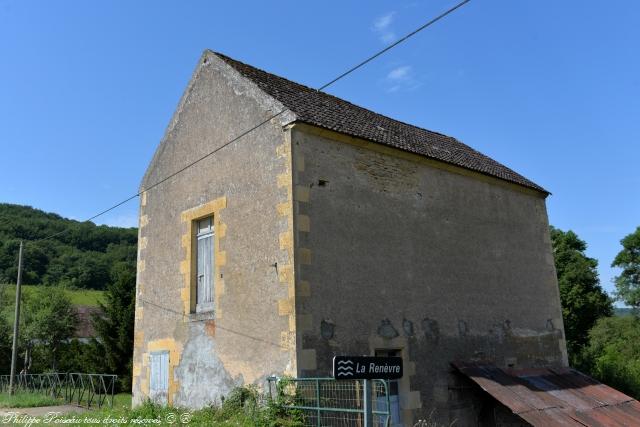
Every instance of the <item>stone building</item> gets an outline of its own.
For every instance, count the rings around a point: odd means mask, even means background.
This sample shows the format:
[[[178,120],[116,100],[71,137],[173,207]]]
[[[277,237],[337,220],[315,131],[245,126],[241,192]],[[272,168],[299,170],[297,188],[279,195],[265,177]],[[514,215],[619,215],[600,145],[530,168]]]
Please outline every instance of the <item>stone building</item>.
[[[477,393],[451,363],[480,361],[504,368],[567,367],[567,355],[545,203],[548,191],[452,137],[405,124],[210,51],[205,51],[144,177],[141,192],[133,384],[134,405],[149,397],[175,405],[200,407],[217,400],[239,384],[264,384],[267,375],[330,377],[333,355],[397,354],[403,358],[406,373],[398,384],[398,418],[407,426],[433,412],[440,421],[458,420],[459,426],[478,418]],[[151,186],[264,121],[268,122],[160,185]]]

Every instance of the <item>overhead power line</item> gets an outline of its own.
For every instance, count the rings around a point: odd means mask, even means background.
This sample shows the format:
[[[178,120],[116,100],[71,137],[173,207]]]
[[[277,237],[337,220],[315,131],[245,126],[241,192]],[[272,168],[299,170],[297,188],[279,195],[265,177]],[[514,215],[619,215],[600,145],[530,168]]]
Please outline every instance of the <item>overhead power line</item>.
[[[213,155],[224,148],[237,141],[289,110],[288,108],[284,108],[241,133],[217,148],[195,160],[169,175],[150,185],[143,190],[92,216],[83,222],[91,221],[115,209],[140,196],[142,192],[150,190],[158,186]],[[378,51],[315,90],[322,91],[397,46],[455,11],[471,1],[472,0],[464,0],[420,26],[386,47]],[[43,238],[33,241],[47,240],[65,233],[69,229],[68,228]]]
[[[216,323],[215,328],[226,331],[232,334],[242,336],[248,339],[260,342],[276,347],[284,349],[289,349],[289,348],[280,344],[269,341],[259,337],[254,336],[232,329],[223,327]],[[167,312],[175,315],[184,319],[189,317],[187,314],[180,312],[145,299],[139,300],[145,305],[149,305],[159,310]],[[201,321],[206,322],[207,318],[203,320],[198,320]]]

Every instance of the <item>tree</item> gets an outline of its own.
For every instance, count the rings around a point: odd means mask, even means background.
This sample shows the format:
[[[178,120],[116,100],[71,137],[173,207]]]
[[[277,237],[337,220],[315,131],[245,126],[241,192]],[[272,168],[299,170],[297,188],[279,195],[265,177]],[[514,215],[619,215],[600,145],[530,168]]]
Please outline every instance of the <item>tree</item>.
[[[588,343],[588,332],[595,324],[599,318],[611,316],[613,311],[612,302],[600,285],[597,270],[597,261],[586,256],[585,251],[588,245],[572,231],[565,232],[551,226],[551,237],[560,292],[568,353],[572,364],[579,363],[580,350]]]
[[[106,292],[106,304],[99,304],[103,314],[94,317],[93,322],[99,339],[93,341],[101,356],[103,369],[107,372],[118,375],[121,389],[131,391],[131,385],[134,327],[135,299],[135,290],[136,272],[130,263],[122,262],[114,266],[111,273],[112,281]]]
[[[0,375],[8,374],[10,369],[11,352],[12,344],[12,335],[10,326],[2,312],[0,312]],[[0,307],[4,307],[8,298],[5,290],[5,286],[0,285]]]
[[[10,325],[6,322],[4,318],[0,317],[0,375],[4,375],[9,374],[11,357],[11,351],[12,347]]]
[[[94,373],[98,370],[95,364],[95,347],[90,343],[83,343],[76,339],[72,339],[71,341],[64,343],[60,349],[58,367],[59,372],[73,372]]]
[[[602,382],[607,384],[636,398],[640,398],[640,319],[634,316],[617,316],[609,318],[603,318],[599,320],[594,328],[589,333],[590,338],[588,346],[584,348],[582,358],[586,367],[590,374]]]
[[[617,255],[612,263],[612,267],[618,267],[623,269],[622,273],[614,279],[617,288],[616,297],[628,305],[636,309],[640,309],[640,226],[634,232],[628,235],[620,241],[623,248]]]
[[[95,225],[89,222],[81,223],[25,206],[5,204],[0,203],[0,283],[14,283],[17,272],[17,257],[20,240],[28,242],[24,249],[23,272],[23,283],[56,285],[63,284],[70,287],[104,289],[109,282],[110,266],[117,262],[126,261],[135,266],[136,252],[137,230],[133,228],[121,228]],[[42,239],[53,234],[51,239]]]
[[[77,315],[69,298],[61,287],[48,287],[41,290],[25,304],[25,319],[24,338],[27,342],[27,347],[34,342],[41,344],[41,348],[48,358],[52,371],[56,371],[59,352],[63,343],[72,338],[76,330],[78,322]]]

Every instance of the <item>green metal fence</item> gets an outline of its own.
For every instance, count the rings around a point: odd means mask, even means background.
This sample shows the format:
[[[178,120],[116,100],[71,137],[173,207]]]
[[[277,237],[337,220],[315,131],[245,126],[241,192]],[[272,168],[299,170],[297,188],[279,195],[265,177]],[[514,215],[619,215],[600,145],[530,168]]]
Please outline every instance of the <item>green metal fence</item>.
[[[66,402],[80,406],[92,407],[113,406],[113,399],[117,375],[105,374],[65,373],[47,373],[43,374],[20,374],[15,376],[14,388],[17,392],[45,394],[55,398],[64,398]],[[9,393],[10,375],[0,375],[0,393]]]
[[[285,378],[269,377],[268,382],[269,396],[275,401],[281,404],[284,408],[297,413],[302,417],[305,426],[314,427],[365,427],[364,416],[364,380],[336,380],[332,378]],[[390,410],[389,387],[388,381],[382,380],[372,380],[371,394],[373,413],[373,427],[388,427],[390,420]]]
[[[62,396],[65,389],[66,373],[46,373],[44,374],[24,374],[16,375],[15,380],[14,387],[16,391],[39,393],[49,395],[56,398]],[[0,393],[9,393],[10,375],[0,375]]]

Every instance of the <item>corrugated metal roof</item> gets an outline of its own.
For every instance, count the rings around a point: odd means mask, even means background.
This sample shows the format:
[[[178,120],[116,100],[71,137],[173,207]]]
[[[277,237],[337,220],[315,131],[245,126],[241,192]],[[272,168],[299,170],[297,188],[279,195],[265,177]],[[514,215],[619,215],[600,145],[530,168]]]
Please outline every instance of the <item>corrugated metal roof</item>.
[[[515,414],[534,426],[586,426],[593,427],[616,426],[640,426],[640,402],[571,368],[505,369],[501,369],[493,365],[462,362],[453,362],[455,367]]]

